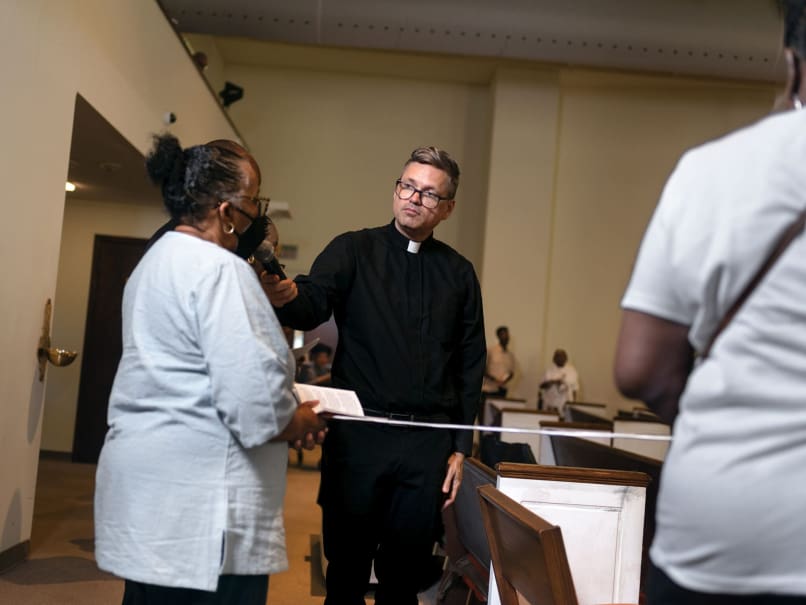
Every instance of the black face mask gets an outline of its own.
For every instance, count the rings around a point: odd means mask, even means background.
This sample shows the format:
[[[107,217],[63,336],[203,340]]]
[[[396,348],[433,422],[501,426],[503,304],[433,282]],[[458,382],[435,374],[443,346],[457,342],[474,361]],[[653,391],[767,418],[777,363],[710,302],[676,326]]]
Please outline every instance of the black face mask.
[[[267,235],[268,225],[268,216],[260,216],[254,220],[245,231],[238,235],[238,242],[235,254],[244,259],[248,259],[255,251]]]

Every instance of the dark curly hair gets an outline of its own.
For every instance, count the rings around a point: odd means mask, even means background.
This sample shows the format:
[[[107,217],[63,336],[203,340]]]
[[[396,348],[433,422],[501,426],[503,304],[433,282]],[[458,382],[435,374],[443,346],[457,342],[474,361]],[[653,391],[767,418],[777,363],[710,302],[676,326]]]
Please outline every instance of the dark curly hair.
[[[173,219],[180,222],[192,222],[202,217],[221,200],[236,194],[242,188],[244,177],[241,162],[245,159],[250,161],[257,170],[257,165],[245,149],[233,141],[219,140],[183,149],[176,137],[168,133],[153,136],[153,147],[146,159],[146,167],[150,179],[161,188],[164,204]]]

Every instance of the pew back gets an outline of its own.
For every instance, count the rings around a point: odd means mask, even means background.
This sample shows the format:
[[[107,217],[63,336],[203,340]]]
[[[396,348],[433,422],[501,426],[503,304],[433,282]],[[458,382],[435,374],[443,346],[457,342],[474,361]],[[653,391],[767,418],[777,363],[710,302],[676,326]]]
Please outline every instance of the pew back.
[[[527,404],[525,399],[511,399],[496,397],[486,397],[483,402],[482,423],[487,426],[498,425],[500,414],[502,409],[527,409]]]
[[[608,423],[610,422],[607,411],[607,405],[600,403],[578,402],[567,402],[563,409],[563,418],[568,422],[603,422]]]
[[[501,413],[501,427],[535,429],[541,428],[541,422],[559,421],[557,413],[520,409],[502,408]],[[541,434],[501,433],[501,440],[510,443],[525,443],[529,445],[537,463],[543,464],[541,457]]]
[[[613,437],[612,447],[624,450],[657,460],[663,461],[670,445],[669,441],[661,441],[639,440],[626,438]],[[629,433],[670,436],[672,428],[667,424],[661,422],[627,419],[621,419],[617,417],[613,421],[613,433]]]
[[[662,462],[658,460],[590,441],[572,437],[557,437],[549,436],[557,464],[562,466],[629,471],[642,473],[649,477],[650,481],[647,487],[646,498],[646,514],[644,536],[645,544],[650,544],[654,534],[654,526],[655,512]]]
[[[551,524],[503,494],[492,486],[488,485],[478,489],[485,530],[490,545],[493,567],[501,603],[505,605],[520,605],[519,594],[531,605],[577,605],[577,599],[564,546],[561,529]]]
[[[497,469],[498,475],[497,486],[500,491],[550,523],[561,527],[577,597],[582,605],[613,602],[638,602],[640,588],[643,530],[646,489],[649,479],[645,474],[634,472],[500,463]],[[488,601],[494,605],[498,600],[492,577]]]

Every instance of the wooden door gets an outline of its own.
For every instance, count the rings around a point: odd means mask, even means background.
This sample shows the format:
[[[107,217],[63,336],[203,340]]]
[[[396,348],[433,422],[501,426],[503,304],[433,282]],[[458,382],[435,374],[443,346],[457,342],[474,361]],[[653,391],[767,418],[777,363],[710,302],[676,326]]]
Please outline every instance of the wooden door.
[[[147,240],[136,238],[96,235],[95,238],[80,379],[72,458],[73,462],[96,463],[107,431],[107,408],[112,385],[122,351],[121,320],[121,307],[123,291],[127,279],[144,253]]]

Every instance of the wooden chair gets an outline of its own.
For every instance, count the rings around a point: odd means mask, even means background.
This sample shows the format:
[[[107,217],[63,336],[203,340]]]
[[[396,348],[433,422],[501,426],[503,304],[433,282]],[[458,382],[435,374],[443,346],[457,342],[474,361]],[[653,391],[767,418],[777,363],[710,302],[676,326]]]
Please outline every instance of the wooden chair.
[[[521,597],[531,605],[578,605],[577,599],[560,528],[551,524],[503,494],[492,486],[488,485],[478,489],[484,526],[489,542],[493,569],[502,605],[522,605]]]

